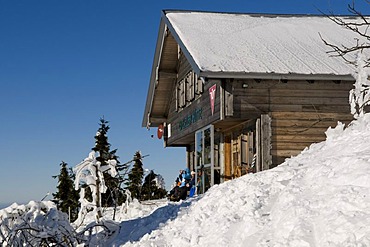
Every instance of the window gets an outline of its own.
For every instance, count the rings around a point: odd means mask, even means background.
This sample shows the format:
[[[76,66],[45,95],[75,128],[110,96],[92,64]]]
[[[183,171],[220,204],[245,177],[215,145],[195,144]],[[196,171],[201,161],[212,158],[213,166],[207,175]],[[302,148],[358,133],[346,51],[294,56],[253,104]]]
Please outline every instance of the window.
[[[200,77],[199,79],[194,73],[195,77],[196,78],[194,78],[196,82],[195,85],[195,94],[197,95],[201,95],[203,92],[203,81]]]
[[[185,80],[181,80],[178,85],[177,89],[177,93],[178,97],[177,96],[178,103],[178,107],[182,108],[185,107],[186,103],[185,98],[185,91],[186,85]]]
[[[186,98],[187,102],[192,102],[194,100],[195,96],[195,86],[194,73],[188,73],[188,74],[185,79],[186,87]]]
[[[191,72],[189,72],[183,79],[178,82],[176,90],[176,111],[180,110],[188,105],[193,101],[199,97],[200,97],[203,92],[203,80],[200,79],[195,73]]]

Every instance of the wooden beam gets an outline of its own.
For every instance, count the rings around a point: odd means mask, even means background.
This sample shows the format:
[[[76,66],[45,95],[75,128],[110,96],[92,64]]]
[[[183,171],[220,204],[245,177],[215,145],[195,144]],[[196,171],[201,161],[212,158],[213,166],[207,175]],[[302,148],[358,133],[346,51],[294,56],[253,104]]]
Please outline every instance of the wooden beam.
[[[163,123],[167,121],[167,118],[163,117],[151,117],[150,115],[150,123]]]
[[[298,119],[299,120],[315,120],[319,119],[326,120],[352,120],[353,118],[352,114],[346,113],[348,114],[340,113],[330,113],[310,112],[272,112],[272,118],[275,118],[287,120],[289,119],[294,120]]]
[[[256,121],[256,172],[258,172],[262,170],[261,161],[261,121],[259,117]]]
[[[295,156],[301,153],[301,150],[273,150],[271,151],[272,155],[277,156],[284,157],[288,157]]]
[[[173,71],[162,71],[162,70],[158,72],[158,78],[161,79],[176,79],[177,77],[177,72]]]
[[[271,147],[271,119],[268,114],[264,114],[262,115],[261,116],[261,152],[262,170],[268,170],[272,164]]]

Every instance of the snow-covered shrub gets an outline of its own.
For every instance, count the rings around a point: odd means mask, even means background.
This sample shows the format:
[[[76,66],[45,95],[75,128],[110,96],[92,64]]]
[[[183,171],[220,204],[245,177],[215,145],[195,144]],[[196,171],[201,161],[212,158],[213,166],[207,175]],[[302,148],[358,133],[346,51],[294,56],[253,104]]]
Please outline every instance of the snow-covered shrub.
[[[83,246],[109,246],[109,241],[115,237],[119,232],[120,231],[120,227],[116,222],[108,220],[101,220],[100,222],[96,222],[94,221],[90,223],[81,230],[78,234],[78,238],[82,240],[86,244]]]
[[[92,210],[96,216],[95,219],[97,222],[102,217],[101,208],[101,194],[106,192],[107,188],[105,184],[104,177],[104,173],[108,173],[114,178],[117,174],[116,166],[117,162],[116,160],[108,160],[107,165],[102,165],[101,162],[96,159],[95,153],[93,150],[86,159],[79,164],[72,170],[76,173],[75,185],[75,189],[78,190],[82,185],[86,185],[91,190],[92,194],[92,201],[88,201],[85,197],[85,190],[81,187],[80,197],[79,201],[81,204],[79,215],[77,221],[76,219],[76,224],[79,225],[83,223],[83,219],[88,211]]]
[[[56,205],[50,201],[46,201],[38,202],[32,201],[25,205],[19,205],[15,203],[8,207],[0,211],[0,245],[3,246],[76,246],[78,243],[75,232],[68,220],[67,214],[57,210]]]
[[[50,201],[44,201],[38,202],[32,201],[25,205],[19,205],[15,203],[8,207],[0,211],[0,246],[18,246],[16,247],[26,246],[105,246],[105,243],[113,237],[120,229],[118,224],[112,221],[102,221],[98,223],[93,220],[93,218],[87,219],[90,223],[76,231],[69,222],[67,214],[58,210],[55,204]]]

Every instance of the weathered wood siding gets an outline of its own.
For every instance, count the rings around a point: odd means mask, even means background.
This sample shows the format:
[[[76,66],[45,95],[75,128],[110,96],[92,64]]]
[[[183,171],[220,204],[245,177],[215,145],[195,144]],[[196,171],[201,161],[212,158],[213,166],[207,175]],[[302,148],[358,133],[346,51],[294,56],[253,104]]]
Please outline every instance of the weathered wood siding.
[[[288,157],[299,154],[303,149],[309,146],[313,143],[320,142],[326,139],[325,131],[330,127],[335,127],[339,120],[347,124],[352,120],[352,115],[344,113],[330,113],[308,112],[271,112],[272,122],[272,148],[271,153],[273,157],[273,164],[277,165],[283,162]]]
[[[353,82],[345,81],[338,83],[331,81],[316,81],[312,82],[304,81],[274,81],[236,80],[233,83],[233,118],[250,119],[263,114],[269,114],[272,120],[271,125],[272,136],[271,143],[272,167],[277,165],[284,161],[286,158],[299,153],[306,147],[315,142],[319,142],[325,140],[325,132],[329,126],[335,127],[338,120],[347,123],[352,120],[348,99],[349,90],[352,88]]]
[[[177,104],[177,95],[176,97],[177,84],[191,72],[191,67],[189,63],[182,52],[179,53],[177,67],[177,81],[173,88],[171,95],[169,95],[170,101],[167,119],[167,124],[170,124],[171,131],[171,135],[167,140],[167,146],[176,145],[183,145],[181,146],[189,145],[194,142],[194,132],[205,126],[210,124],[220,119],[221,86],[221,80],[212,80],[206,81],[201,95],[194,95],[195,100],[190,101],[186,100],[185,107],[178,107]],[[212,116],[209,92],[209,88],[214,85],[216,85],[216,91],[214,105],[214,112]]]
[[[348,98],[349,90],[352,88],[353,82],[343,81],[340,83],[335,83],[332,81],[314,81],[312,84],[307,81],[288,81],[285,83],[281,81],[263,80],[258,82],[255,80],[237,80],[233,82],[234,113],[233,117],[242,118],[249,118],[251,114],[260,113],[267,113],[275,111],[310,112],[322,112],[345,113],[350,113],[350,108],[348,102]]]
[[[205,83],[204,87],[204,91],[202,95],[192,102],[189,102],[185,108],[179,109],[176,112],[175,92],[173,92],[172,100],[170,105],[171,105],[169,110],[168,121],[171,125],[171,136],[167,140],[167,145],[188,145],[192,142],[194,142],[194,132],[220,119],[220,88],[221,80],[210,80]],[[214,105],[214,112],[212,116],[211,107],[209,92],[209,88],[214,85],[216,85],[216,91]],[[198,114],[200,114],[200,119],[198,119]],[[197,119],[190,119],[194,117]]]
[[[178,67],[178,80],[180,80],[184,78],[191,70],[191,66],[190,64],[183,53],[184,52],[180,52],[179,56]]]

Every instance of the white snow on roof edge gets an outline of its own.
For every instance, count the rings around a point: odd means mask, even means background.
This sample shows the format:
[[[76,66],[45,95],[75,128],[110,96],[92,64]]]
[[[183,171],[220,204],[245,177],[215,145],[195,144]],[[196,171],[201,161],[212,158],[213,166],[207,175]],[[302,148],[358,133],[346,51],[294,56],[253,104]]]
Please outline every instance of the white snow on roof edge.
[[[339,26],[324,16],[288,16],[284,15],[275,17],[244,14],[216,13],[207,12],[167,12],[166,17],[201,71],[213,73],[261,73],[290,75],[294,74],[313,75],[317,74],[326,75],[350,75],[354,73],[354,68],[339,57],[330,57],[327,53],[330,49],[320,38],[320,34],[331,43],[340,45],[344,44],[349,46],[355,42],[354,33]]]

